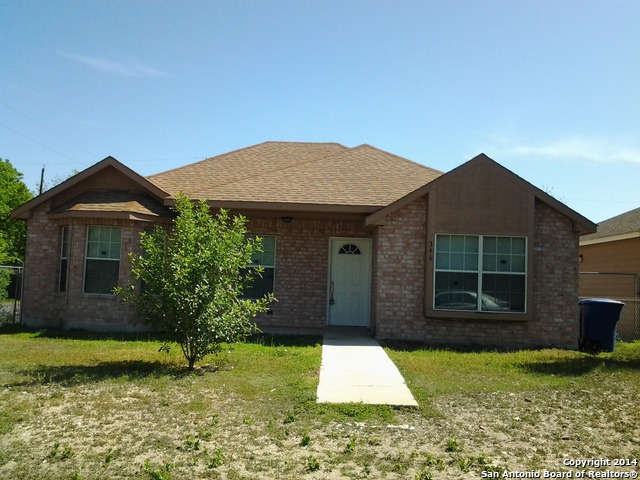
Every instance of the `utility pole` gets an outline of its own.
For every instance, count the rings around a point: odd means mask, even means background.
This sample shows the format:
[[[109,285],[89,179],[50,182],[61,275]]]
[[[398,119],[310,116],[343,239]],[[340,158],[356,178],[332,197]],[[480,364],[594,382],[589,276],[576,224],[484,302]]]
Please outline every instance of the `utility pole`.
[[[41,172],[41,176],[39,190],[39,194],[42,194],[43,192],[44,185],[44,181],[45,165],[43,165]]]

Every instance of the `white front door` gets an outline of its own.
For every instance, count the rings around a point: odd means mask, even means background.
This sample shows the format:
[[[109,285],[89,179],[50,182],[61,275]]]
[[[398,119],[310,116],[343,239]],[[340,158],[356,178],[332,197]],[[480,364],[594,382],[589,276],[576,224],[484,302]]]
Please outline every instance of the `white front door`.
[[[328,319],[328,325],[370,327],[371,258],[372,240],[364,238],[331,238],[330,243],[330,267],[329,278]]]

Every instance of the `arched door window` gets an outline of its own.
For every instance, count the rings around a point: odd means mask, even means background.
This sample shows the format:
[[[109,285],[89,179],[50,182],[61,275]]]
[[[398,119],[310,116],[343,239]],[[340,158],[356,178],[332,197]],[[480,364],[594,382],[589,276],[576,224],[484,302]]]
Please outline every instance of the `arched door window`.
[[[353,255],[361,255],[361,253],[360,249],[357,245],[353,244],[345,244],[340,248],[339,253],[340,254]]]

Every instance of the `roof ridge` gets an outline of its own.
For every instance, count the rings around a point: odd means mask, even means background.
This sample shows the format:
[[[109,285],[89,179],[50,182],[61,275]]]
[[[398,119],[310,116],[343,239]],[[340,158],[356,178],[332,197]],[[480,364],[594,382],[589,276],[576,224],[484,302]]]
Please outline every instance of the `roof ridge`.
[[[238,149],[212,156],[213,157],[207,157],[201,160],[184,165],[170,169],[159,172],[148,176],[146,178],[154,177],[185,168],[202,163],[209,160],[219,157],[221,157],[253,148],[257,146],[262,145],[269,142],[262,142],[257,144],[240,148]]]
[[[337,142],[300,142],[278,141],[265,141],[259,143],[216,155],[185,165],[153,174],[144,178],[150,178],[172,172],[203,163],[207,161],[222,157],[225,157],[260,146],[270,144],[288,144],[311,145],[315,144],[320,145],[336,145],[349,148]]]
[[[432,172],[441,174],[445,173],[441,171],[428,166],[409,159],[380,148],[374,146],[366,143],[362,144],[352,148],[351,150],[358,149],[362,147],[367,147],[379,151],[403,161],[410,164],[419,166]]]
[[[306,161],[302,161],[283,167],[274,169],[270,171],[271,173],[276,172],[281,172],[290,169],[296,168],[300,166],[316,162],[334,156],[340,155],[346,152],[341,152],[311,159]],[[305,144],[309,145],[314,144],[320,144],[327,145],[329,144],[343,146],[348,151],[352,149],[336,142],[288,142],[268,141],[257,145],[263,145],[269,143],[278,144],[289,144],[293,143],[298,144]],[[230,185],[242,182],[254,176],[255,175],[247,175],[247,176],[230,180],[227,182],[218,184],[217,187]]]

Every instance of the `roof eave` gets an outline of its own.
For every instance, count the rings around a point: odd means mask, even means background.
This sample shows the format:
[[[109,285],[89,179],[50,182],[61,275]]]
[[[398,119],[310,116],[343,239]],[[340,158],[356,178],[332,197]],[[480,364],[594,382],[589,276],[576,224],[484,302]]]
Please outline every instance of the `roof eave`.
[[[622,234],[613,235],[609,235],[595,238],[580,240],[580,246],[584,246],[605,243],[619,241],[628,240],[638,238],[640,238],[640,230],[635,232],[630,232]]]
[[[28,219],[31,210],[46,201],[67,189],[81,182],[107,167],[112,167],[120,172],[138,184],[151,194],[157,198],[162,199],[166,198],[169,194],[153,182],[140,175],[110,155],[101,161],[71,177],[59,184],[25,203],[11,212],[11,218],[18,219]]]
[[[286,202],[239,201],[221,200],[206,200],[210,207],[216,209],[220,208],[238,210],[274,212],[301,212],[322,213],[353,214],[368,215],[380,209],[381,205],[355,205],[333,204]],[[169,197],[165,199],[164,205],[170,207],[175,204],[175,197]],[[191,199],[196,201],[199,199]]]
[[[50,213],[50,218],[55,219],[76,218],[109,219],[132,220],[159,223],[169,223],[173,218],[166,216],[152,215],[134,212],[122,211],[106,211],[102,210],[96,211],[90,211],[85,210],[81,211],[70,211]]]

